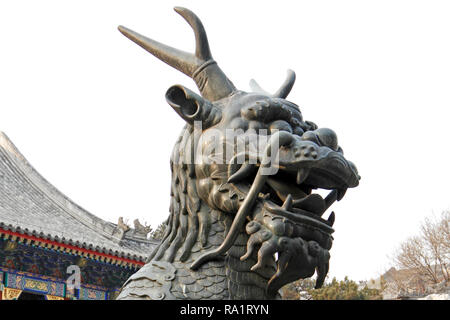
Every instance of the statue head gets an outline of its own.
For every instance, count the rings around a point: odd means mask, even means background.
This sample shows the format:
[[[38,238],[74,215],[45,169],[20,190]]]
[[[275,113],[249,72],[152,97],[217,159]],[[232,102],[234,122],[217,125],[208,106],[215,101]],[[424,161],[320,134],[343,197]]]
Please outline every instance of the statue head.
[[[298,105],[286,99],[295,82],[295,73],[289,70],[285,81],[275,93],[269,94],[254,81],[250,82],[254,92],[245,92],[237,89],[213,59],[204,27],[198,17],[187,9],[178,7],[174,10],[185,19],[194,31],[196,48],[193,54],[173,48],[148,38],[122,26],[118,28],[125,36],[161,60],[192,78],[198,87],[200,95],[181,85],[174,85],[168,89],[165,96],[168,104],[187,123],[171,157],[172,181],[172,215],[193,215],[201,210],[201,202],[211,208],[233,216],[233,223],[224,242],[219,248],[205,254],[194,262],[191,267],[195,269],[229,249],[246,222],[251,221],[246,228],[249,235],[248,254],[259,246],[258,265],[264,265],[264,260],[278,252],[284,264],[271,281],[278,285],[271,287],[271,291],[295,278],[319,270],[322,283],[328,269],[328,259],[316,257],[329,257],[328,252],[332,244],[334,212],[326,219],[322,216],[334,202],[342,199],[347,189],[357,186],[360,178],[354,164],[345,158],[334,130],[319,127],[311,121],[305,121]],[[182,260],[189,256],[189,248],[200,233],[202,243],[207,243],[207,227],[200,224],[199,228],[182,233],[185,241],[177,249],[185,250],[182,256]],[[299,261],[291,256],[294,250],[312,258],[302,264],[303,271],[297,274],[293,266],[287,266],[289,261]],[[328,196],[323,197],[313,191],[317,189],[329,190]],[[198,232],[189,238],[190,232]],[[298,237],[303,241],[292,241]]]

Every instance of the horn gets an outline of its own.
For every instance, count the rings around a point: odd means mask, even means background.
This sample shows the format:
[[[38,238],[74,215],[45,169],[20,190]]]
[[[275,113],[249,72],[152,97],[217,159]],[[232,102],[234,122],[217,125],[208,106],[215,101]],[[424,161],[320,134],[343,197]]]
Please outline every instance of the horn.
[[[262,88],[261,87],[254,79],[251,79],[249,84],[252,91],[258,93],[270,96],[272,95],[266,91]]]
[[[211,101],[216,101],[228,96],[236,90],[234,86],[217,64],[212,58],[206,33],[202,23],[198,17],[188,9],[179,7],[173,9],[185,19],[194,31],[196,46],[195,54],[188,53],[172,47],[168,46],[146,37],[123,26],[118,27],[119,31],[128,38],[152,54],[159,59],[190,77],[194,80],[203,97]]]
[[[289,94],[295,82],[296,76],[294,71],[290,70],[288,70],[286,79],[279,89],[272,95],[271,96],[275,98],[281,98],[285,99]],[[261,88],[257,82],[253,79],[251,79],[250,82],[250,86],[253,91],[260,93],[267,94],[265,90]]]

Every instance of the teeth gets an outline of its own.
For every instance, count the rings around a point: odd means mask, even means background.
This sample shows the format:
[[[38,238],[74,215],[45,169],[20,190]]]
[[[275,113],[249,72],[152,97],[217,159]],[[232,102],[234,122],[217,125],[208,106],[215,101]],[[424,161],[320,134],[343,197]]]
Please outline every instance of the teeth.
[[[337,201],[340,201],[344,196],[347,190],[347,188],[342,188],[344,189],[339,189],[337,195]]]
[[[333,226],[333,225],[335,221],[335,215],[334,211],[332,212],[331,213],[327,221],[329,222],[327,223],[331,226]]]
[[[326,208],[326,203],[322,197],[320,195],[316,194],[311,194],[301,199],[297,200],[294,201],[293,206],[296,208],[311,212],[319,216],[320,216],[326,211],[327,207]]]
[[[324,201],[325,201],[326,207],[327,210],[337,199],[339,191],[337,189],[333,189],[326,197]]]
[[[283,209],[287,211],[291,211],[292,209],[293,200],[291,194],[289,194],[286,198],[282,206],[282,210]]]
[[[299,185],[305,181],[309,174],[309,172],[310,170],[306,168],[302,168],[298,170],[297,174],[296,183]]]

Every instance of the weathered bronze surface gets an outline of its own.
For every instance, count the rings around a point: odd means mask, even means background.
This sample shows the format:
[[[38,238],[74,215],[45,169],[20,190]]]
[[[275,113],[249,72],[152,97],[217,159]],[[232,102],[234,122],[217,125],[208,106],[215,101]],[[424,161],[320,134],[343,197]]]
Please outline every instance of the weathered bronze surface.
[[[166,93],[166,101],[186,123],[173,150],[170,164],[172,173],[170,208],[166,232],[160,245],[152,252],[146,265],[126,281],[118,299],[272,299],[280,297],[278,291],[283,285],[301,278],[312,277],[317,270],[316,287],[322,286],[328,270],[335,213],[330,213],[327,219],[321,217],[333,203],[342,199],[347,189],[358,186],[360,178],[354,165],[345,158],[334,130],[317,127],[313,122],[304,121],[298,106],[286,99],[295,81],[295,73],[289,70],[287,78],[276,93],[268,94],[252,81],[252,88],[255,92],[249,93],[236,89],[212,57],[204,27],[196,15],[187,9],[178,7],[174,10],[187,21],[194,31],[196,44],[195,54],[186,53],[152,40],[122,26],[118,28],[124,35],[161,60],[192,78],[200,90],[201,96],[180,85],[171,86]],[[331,190],[325,199],[312,191],[319,188]]]

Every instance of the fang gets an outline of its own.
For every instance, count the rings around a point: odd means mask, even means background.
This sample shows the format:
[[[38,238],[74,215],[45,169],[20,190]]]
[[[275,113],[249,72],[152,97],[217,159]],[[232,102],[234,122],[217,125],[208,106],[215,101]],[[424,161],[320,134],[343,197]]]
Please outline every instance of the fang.
[[[333,225],[335,221],[335,215],[334,211],[332,212],[331,213],[327,221],[329,222],[327,223],[331,226],[333,226]]]
[[[344,189],[339,189],[337,195],[337,201],[340,201],[344,196],[347,190],[347,188],[342,188]]]
[[[282,210],[283,209],[287,211],[291,211],[292,210],[292,206],[293,202],[292,196],[290,193],[286,198],[282,206]]]
[[[298,170],[297,175],[296,183],[299,185],[305,181],[309,174],[309,169],[303,168]]]

